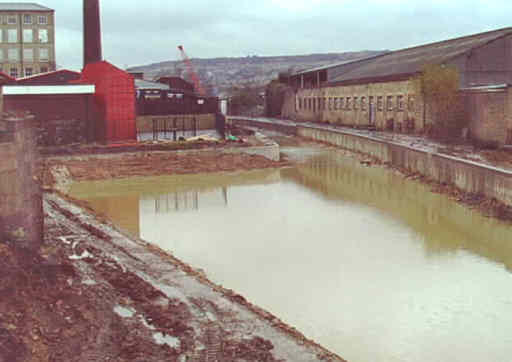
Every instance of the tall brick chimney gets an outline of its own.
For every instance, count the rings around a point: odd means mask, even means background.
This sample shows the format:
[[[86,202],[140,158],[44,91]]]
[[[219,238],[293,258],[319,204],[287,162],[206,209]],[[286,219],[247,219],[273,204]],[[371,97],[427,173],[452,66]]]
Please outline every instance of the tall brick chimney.
[[[99,0],[83,0],[83,16],[84,50],[84,59],[83,63],[84,69],[87,64],[97,62],[102,60],[101,32]]]

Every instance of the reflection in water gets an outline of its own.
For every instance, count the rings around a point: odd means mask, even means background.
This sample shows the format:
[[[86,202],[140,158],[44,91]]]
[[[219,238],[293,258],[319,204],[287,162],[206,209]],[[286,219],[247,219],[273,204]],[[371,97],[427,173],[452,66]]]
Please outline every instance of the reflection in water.
[[[426,186],[406,180],[388,170],[364,167],[338,153],[306,150],[307,161],[293,169],[226,174],[137,179],[114,182],[74,185],[73,195],[87,200],[122,226],[134,222],[142,237],[157,244],[197,267],[204,269],[212,280],[240,293],[250,300],[274,313],[309,336],[352,362],[423,361],[485,361],[508,362],[512,353],[512,283],[512,232],[509,226],[483,217],[451,201],[442,195],[430,193]],[[293,149],[294,157],[300,159],[301,149]]]
[[[209,198],[200,203],[200,198],[204,198],[207,194],[196,191],[176,192],[168,194],[162,194],[151,197],[142,196],[140,203],[149,201],[154,202],[155,213],[160,214],[165,214],[175,212],[194,210],[199,210],[200,206],[204,204],[211,206],[215,205],[218,206],[227,207],[228,205],[227,186],[214,191],[221,191],[213,193],[220,196],[218,200]]]
[[[418,238],[422,239],[424,248],[427,254],[432,253],[456,252],[458,250],[467,250],[505,265],[507,269],[512,270],[512,234],[510,227],[494,220],[485,218],[479,213],[454,202],[445,196],[429,192],[429,188],[421,183],[409,181],[391,172],[385,172],[378,168],[364,167],[335,153],[330,153],[311,158],[307,163],[296,169],[289,169],[282,172],[283,179],[290,179],[320,193],[324,197],[329,200],[338,200],[371,206],[399,220],[416,232]]]

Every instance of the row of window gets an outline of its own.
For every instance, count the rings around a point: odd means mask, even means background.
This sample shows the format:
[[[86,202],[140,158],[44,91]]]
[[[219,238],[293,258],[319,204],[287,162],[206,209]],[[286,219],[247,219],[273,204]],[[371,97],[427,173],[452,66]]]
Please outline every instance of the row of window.
[[[9,70],[9,75],[14,78],[16,78],[24,76],[31,76],[38,73],[36,69],[31,67],[26,67],[24,70],[24,75],[22,71],[20,75],[17,67],[11,67]],[[41,66],[40,69],[39,73],[45,73],[49,71],[49,67]],[[3,72],[3,68],[0,68],[0,72]]]
[[[368,97],[364,96],[360,97],[356,96],[352,97],[318,97],[298,98],[297,103],[297,110],[323,111],[327,110],[331,111],[342,110],[367,110],[368,108],[379,111],[384,111],[384,99],[386,99],[385,107],[387,111],[391,111],[395,110],[402,111],[405,109],[405,99],[403,95],[399,95],[397,96],[376,96],[378,97],[370,96]],[[407,106],[409,111],[414,111],[414,96],[410,95],[407,100]]]
[[[23,61],[34,61],[35,51],[36,49],[38,53],[38,60],[42,62],[50,61],[49,55],[50,56],[48,48],[36,48],[38,49],[30,48],[23,48]],[[20,48],[11,48],[7,50],[7,61],[12,62],[18,62],[20,59]],[[5,59],[4,55],[4,50],[0,48],[0,62],[3,62]]]
[[[48,43],[48,29],[23,29],[23,43],[34,43],[34,32],[38,33],[37,34],[37,41],[40,43]],[[18,29],[6,29],[7,37],[5,40],[9,43],[18,43]],[[4,42],[4,29],[0,29],[0,42]]]
[[[45,15],[39,15],[37,16],[28,14],[24,14],[22,17],[23,24],[27,25],[36,24],[44,25],[48,24],[48,17]],[[8,24],[12,25],[18,23],[18,15],[13,14],[13,15],[0,16],[0,23],[3,24]]]

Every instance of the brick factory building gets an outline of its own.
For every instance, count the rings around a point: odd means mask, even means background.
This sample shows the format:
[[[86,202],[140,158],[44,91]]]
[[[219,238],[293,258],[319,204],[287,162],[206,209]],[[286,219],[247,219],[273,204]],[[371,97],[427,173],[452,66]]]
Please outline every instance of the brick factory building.
[[[0,3],[0,70],[14,78],[52,71],[56,69],[55,50],[55,27],[54,10],[34,3]]]
[[[432,121],[429,105],[418,91],[414,81],[427,65],[452,66],[458,71],[460,93],[466,95],[465,111],[469,121],[470,134],[475,138],[506,144],[512,144],[512,88],[508,85],[512,84],[512,27],[493,31],[391,52],[373,57],[302,71],[288,75],[284,79],[293,90],[287,93],[282,111],[282,116],[301,121],[319,121],[357,127],[369,127],[409,133],[423,133]]]

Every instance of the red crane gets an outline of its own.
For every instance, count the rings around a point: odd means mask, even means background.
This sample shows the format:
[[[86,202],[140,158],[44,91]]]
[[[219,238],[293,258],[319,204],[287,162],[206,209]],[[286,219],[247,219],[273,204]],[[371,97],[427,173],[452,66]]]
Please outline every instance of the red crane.
[[[204,96],[206,96],[205,91],[201,85],[200,80],[196,72],[195,71],[193,66],[182,45],[179,45],[178,48],[181,54],[183,60],[187,68],[187,72],[192,81],[194,85],[195,90],[199,95]]]

